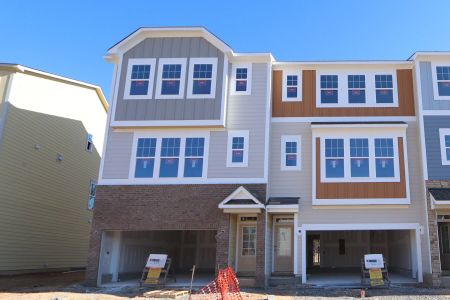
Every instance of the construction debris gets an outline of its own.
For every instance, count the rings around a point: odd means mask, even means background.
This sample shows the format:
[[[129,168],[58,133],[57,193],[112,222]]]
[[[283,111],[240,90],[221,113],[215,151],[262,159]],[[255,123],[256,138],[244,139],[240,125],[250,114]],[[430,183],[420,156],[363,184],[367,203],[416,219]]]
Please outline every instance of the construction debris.
[[[164,298],[177,299],[182,297],[186,297],[190,294],[188,290],[170,290],[164,289],[162,290],[155,290],[144,293],[143,296],[149,298]]]

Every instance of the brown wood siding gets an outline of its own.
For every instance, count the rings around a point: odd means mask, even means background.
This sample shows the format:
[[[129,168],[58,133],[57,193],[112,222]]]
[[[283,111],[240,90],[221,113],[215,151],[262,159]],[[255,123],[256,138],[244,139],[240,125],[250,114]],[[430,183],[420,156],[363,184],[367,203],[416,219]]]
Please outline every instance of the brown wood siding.
[[[362,199],[385,198],[406,198],[405,168],[404,159],[404,149],[403,138],[398,137],[399,157],[400,182],[371,182],[357,183],[353,182],[349,183],[322,183],[320,179],[321,177],[320,138],[316,138],[316,199]]]
[[[383,108],[378,107],[332,108],[320,108],[316,107],[316,70],[303,70],[302,75],[302,102],[282,102],[282,70],[273,71],[273,81],[272,98],[273,104],[272,117],[314,117],[333,116],[337,117],[348,116],[415,116],[412,75],[412,70],[408,69],[399,69],[397,72],[397,80],[399,107]]]

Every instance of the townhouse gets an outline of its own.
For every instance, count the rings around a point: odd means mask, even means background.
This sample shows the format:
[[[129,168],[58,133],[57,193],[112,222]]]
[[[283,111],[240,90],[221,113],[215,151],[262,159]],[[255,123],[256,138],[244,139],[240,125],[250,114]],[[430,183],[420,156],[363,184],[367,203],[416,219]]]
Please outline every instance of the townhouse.
[[[216,269],[228,265],[233,266],[242,284],[262,286],[280,281],[318,285],[359,283],[362,256],[368,253],[383,253],[394,283],[428,282],[437,285],[440,275],[435,272],[433,241],[437,234],[429,214],[437,213],[434,204],[446,205],[445,201],[431,197],[434,191],[425,187],[434,177],[427,177],[424,129],[427,121],[421,102],[424,96],[419,84],[422,65],[415,60],[395,61],[278,62],[268,53],[236,53],[228,45],[202,27],[140,28],[107,51],[106,60],[114,64],[111,103],[92,226],[86,282],[93,285],[138,278],[149,253],[168,253],[178,274],[186,273],[195,264],[201,275],[210,278]],[[441,174],[439,187],[447,185]]]

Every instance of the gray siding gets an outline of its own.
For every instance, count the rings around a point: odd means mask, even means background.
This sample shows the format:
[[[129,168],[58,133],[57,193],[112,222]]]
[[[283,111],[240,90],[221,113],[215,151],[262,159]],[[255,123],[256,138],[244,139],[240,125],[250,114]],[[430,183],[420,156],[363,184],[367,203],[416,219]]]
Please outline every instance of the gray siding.
[[[425,138],[426,150],[428,173],[428,178],[431,180],[450,180],[450,165],[442,165],[439,132],[439,128],[450,128],[450,116],[424,116],[424,124]]]
[[[432,66],[430,62],[420,62],[420,74],[422,94],[422,101],[424,110],[450,110],[450,100],[435,100],[433,90]]]
[[[104,160],[103,173],[103,179],[127,179],[129,174],[130,162],[132,153],[133,133],[124,132],[120,133],[114,132],[110,130],[108,138]]]
[[[224,54],[222,52],[202,38],[147,38],[131,49],[124,54],[123,58],[117,101],[115,120],[220,120],[222,94],[224,58]],[[159,58],[191,58],[189,57],[218,57],[216,88],[216,94],[215,99],[155,99],[156,86]],[[126,79],[128,60],[131,58],[157,58],[156,65],[155,76],[152,99],[136,100],[123,100]],[[186,96],[188,84],[188,70],[186,70],[185,87],[185,98]],[[185,68],[189,69],[189,59],[188,60]]]
[[[269,64],[260,64],[252,64],[252,94],[247,96],[228,95],[227,122],[226,126],[227,130],[249,130],[249,144],[248,167],[244,168],[226,167],[227,145],[228,131],[215,131],[211,132],[208,170],[208,178],[262,178],[264,174],[264,147],[265,131],[268,72]]]

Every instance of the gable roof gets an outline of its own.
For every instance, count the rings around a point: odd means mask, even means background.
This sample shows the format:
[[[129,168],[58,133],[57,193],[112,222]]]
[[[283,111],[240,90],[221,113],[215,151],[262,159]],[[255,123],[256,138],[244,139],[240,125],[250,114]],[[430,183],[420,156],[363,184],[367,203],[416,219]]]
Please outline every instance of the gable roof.
[[[265,208],[264,204],[259,201],[256,196],[247,190],[244,186],[240,186],[232,193],[220,203],[219,202],[218,208],[222,209],[229,208],[236,208],[245,206],[247,208],[251,207],[252,208]]]
[[[450,201],[450,188],[430,188],[428,189],[433,198],[437,201]]]

